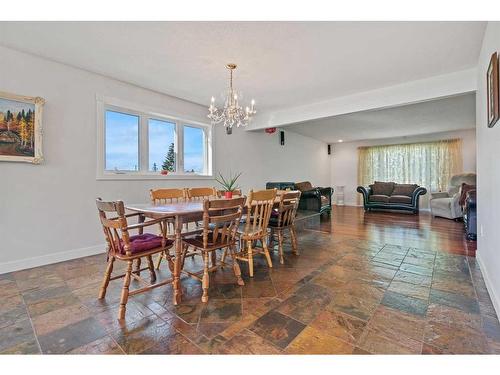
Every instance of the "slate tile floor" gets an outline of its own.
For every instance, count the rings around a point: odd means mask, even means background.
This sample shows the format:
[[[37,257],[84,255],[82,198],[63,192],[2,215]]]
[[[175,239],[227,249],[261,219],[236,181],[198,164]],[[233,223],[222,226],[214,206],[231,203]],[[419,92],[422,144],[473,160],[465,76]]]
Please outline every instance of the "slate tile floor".
[[[199,283],[183,277],[184,300],[179,307],[171,305],[172,290],[169,286],[130,298],[125,322],[120,324],[116,319],[121,283],[112,281],[105,302],[96,299],[105,261],[105,255],[94,256],[0,276],[0,353],[84,353],[205,354],[210,353],[233,354],[396,354],[500,353],[500,327],[475,258],[447,253],[422,242],[419,248],[350,237],[333,235],[328,232],[305,230],[299,234],[301,256],[293,256],[287,246],[286,264],[280,266],[276,253],[273,257],[274,268],[268,270],[263,259],[257,260],[255,277],[250,280],[245,264],[241,264],[246,286],[237,287],[230,267],[213,275],[209,304],[200,303],[201,288]],[[188,260],[186,266],[196,268],[199,264]],[[168,271],[162,270],[159,277],[168,277]]]

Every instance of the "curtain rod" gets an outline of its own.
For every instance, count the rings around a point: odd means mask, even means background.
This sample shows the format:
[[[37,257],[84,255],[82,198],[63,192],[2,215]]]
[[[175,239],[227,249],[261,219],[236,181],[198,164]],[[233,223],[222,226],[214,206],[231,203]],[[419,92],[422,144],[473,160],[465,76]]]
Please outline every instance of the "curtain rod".
[[[409,145],[424,144],[448,143],[462,141],[462,139],[460,138],[454,138],[452,139],[447,139],[435,141],[417,142],[404,143],[392,144],[385,144],[369,146],[360,146],[356,149],[365,149],[379,147],[403,146]]]

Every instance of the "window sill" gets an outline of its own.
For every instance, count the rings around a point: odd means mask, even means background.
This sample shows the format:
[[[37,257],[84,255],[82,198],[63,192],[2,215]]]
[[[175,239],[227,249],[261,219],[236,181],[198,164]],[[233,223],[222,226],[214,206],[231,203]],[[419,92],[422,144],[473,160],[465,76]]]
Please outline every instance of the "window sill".
[[[115,173],[107,173],[96,176],[96,180],[212,180],[214,179],[213,175],[179,174],[171,174],[167,175],[155,174],[131,174],[123,173],[125,174]]]

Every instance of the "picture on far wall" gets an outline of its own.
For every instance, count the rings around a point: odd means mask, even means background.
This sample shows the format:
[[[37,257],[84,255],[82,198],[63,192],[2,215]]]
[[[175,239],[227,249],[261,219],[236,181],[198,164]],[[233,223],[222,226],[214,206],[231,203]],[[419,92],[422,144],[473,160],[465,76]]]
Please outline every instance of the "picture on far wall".
[[[0,92],[0,161],[13,161],[28,162],[37,164],[43,161],[42,148],[42,112],[44,103],[44,99],[39,97],[28,97],[2,92]]]
[[[493,127],[498,120],[500,116],[499,109],[500,102],[499,101],[499,71],[498,56],[496,52],[491,57],[487,72],[487,109],[488,127]]]

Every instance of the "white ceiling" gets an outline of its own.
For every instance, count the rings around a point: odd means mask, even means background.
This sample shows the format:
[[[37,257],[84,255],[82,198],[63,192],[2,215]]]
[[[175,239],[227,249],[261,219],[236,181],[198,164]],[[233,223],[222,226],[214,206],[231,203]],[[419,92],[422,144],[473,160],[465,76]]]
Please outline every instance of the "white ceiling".
[[[340,140],[347,141],[387,138],[425,134],[456,130],[475,128],[475,94],[472,93],[453,97],[392,108],[360,112],[296,124],[288,125],[286,129],[330,143],[334,143]]]
[[[226,86],[227,72],[223,65],[232,61],[239,65],[235,78],[235,86],[244,93],[247,99],[254,97],[261,112],[309,103],[469,68],[476,65],[485,26],[483,22],[60,22],[0,22],[0,44],[88,70],[154,90],[206,105],[212,95],[218,96]]]

